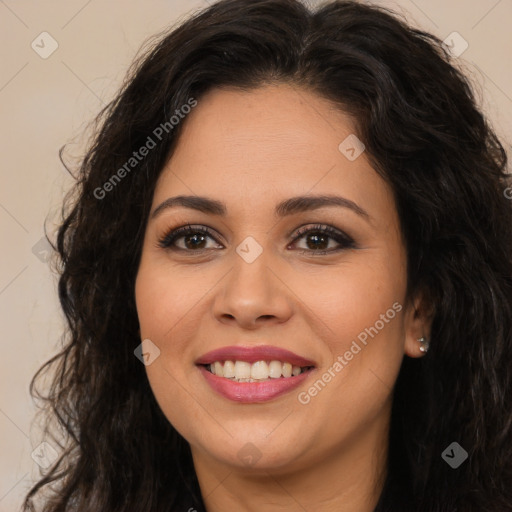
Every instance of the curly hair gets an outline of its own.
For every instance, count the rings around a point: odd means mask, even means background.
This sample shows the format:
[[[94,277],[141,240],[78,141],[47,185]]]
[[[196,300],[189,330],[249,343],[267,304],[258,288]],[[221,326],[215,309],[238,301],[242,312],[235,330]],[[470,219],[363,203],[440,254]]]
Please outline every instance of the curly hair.
[[[101,195],[97,192],[177,109],[213,89],[227,86],[249,91],[268,83],[289,83],[332,101],[353,118],[373,168],[391,185],[407,250],[407,297],[423,292],[434,309],[429,356],[419,359],[404,358],[394,390],[387,478],[375,512],[393,511],[438,512],[512,512],[512,202],[506,196],[510,183],[505,150],[478,106],[471,85],[437,37],[412,27],[388,9],[350,1],[332,1],[312,11],[297,0],[220,0],[155,40],[135,61],[118,95],[98,116],[95,137],[79,168],[77,182],[66,198],[55,247],[60,258],[58,295],[68,323],[61,351],[41,367],[31,381],[30,392],[44,400],[48,416],[56,418],[64,434],[60,457],[26,496],[23,510],[35,510],[34,499],[46,490],[43,512],[154,512],[204,509],[188,443],[165,418],[153,395],[143,367],[133,353],[140,340],[134,288],[146,224],[157,179],[177,144],[183,123],[162,132],[160,141],[123,180]],[[470,453],[468,460],[455,471],[442,460],[442,451],[455,440]],[[52,384],[46,392],[36,391],[38,379],[53,369]]]

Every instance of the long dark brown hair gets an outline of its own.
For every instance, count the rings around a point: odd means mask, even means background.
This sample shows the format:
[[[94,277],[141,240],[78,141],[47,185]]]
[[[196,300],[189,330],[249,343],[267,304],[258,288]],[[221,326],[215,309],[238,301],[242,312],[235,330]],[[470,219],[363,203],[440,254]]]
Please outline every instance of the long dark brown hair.
[[[44,512],[151,512],[204,510],[188,444],[166,420],[151,391],[144,368],[133,352],[140,342],[134,288],[145,228],[157,178],[177,143],[183,122],[162,132],[161,140],[123,179],[104,186],[161,125],[192,98],[199,102],[206,91],[225,86],[249,90],[268,83],[291,83],[332,101],[353,117],[374,169],[392,186],[406,244],[409,298],[421,290],[434,308],[430,352],[418,361],[405,357],[394,391],[387,479],[376,511],[453,512],[512,512],[512,210],[505,151],[477,105],[470,85],[436,37],[411,27],[388,10],[351,1],[333,1],[312,12],[297,0],[223,0],[210,6],[159,39],[135,62],[118,96],[99,114],[96,135],[78,170],[76,186],[67,197],[56,243],[59,261],[59,298],[69,326],[60,352],[40,369],[31,382],[31,392],[45,401],[49,416],[56,418],[67,439],[60,444],[60,457],[25,498],[25,510],[35,510],[31,500],[44,493]],[[440,455],[454,440],[468,452],[468,460],[453,470]],[[51,369],[54,373],[52,388],[43,392],[35,388],[36,380]]]

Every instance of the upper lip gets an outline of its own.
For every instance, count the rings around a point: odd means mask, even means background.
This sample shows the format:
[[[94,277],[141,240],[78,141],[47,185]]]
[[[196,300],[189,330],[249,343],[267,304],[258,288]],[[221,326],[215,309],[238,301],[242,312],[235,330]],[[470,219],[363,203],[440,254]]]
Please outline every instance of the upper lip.
[[[224,347],[210,351],[198,358],[195,362],[196,365],[204,365],[213,363],[217,361],[224,361],[228,360],[235,361],[244,361],[249,363],[253,363],[259,361],[269,361],[276,360],[284,362],[288,362],[295,366],[305,367],[306,366],[315,366],[314,362],[285,349],[268,345],[260,345],[251,347],[243,346],[230,346]]]

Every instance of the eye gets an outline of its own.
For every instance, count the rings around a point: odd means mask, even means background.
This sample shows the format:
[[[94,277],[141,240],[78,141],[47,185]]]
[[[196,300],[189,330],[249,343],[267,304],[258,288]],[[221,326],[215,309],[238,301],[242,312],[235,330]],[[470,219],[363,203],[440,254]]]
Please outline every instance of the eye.
[[[211,248],[206,246],[208,237],[209,238],[216,241],[210,229],[204,226],[195,226],[187,225],[171,231],[161,238],[158,243],[159,247],[168,249],[199,252]],[[184,244],[180,247],[177,242],[182,239]]]
[[[295,234],[295,238],[291,245],[295,244],[303,238],[308,246],[302,249],[310,253],[322,254],[335,252],[345,249],[357,247],[354,240],[350,236],[339,230],[327,225],[314,225],[314,226],[302,228]],[[200,253],[201,252],[208,249],[219,249],[223,246],[218,243],[210,229],[204,226],[196,226],[188,225],[170,231],[158,241],[158,246],[165,249]],[[218,246],[208,247],[208,239],[213,240]],[[335,248],[331,247],[331,241],[335,241]]]
[[[316,225],[309,227],[301,228],[296,234],[294,244],[299,240],[304,239],[307,246],[303,249],[311,253],[317,253],[319,254],[335,252],[345,249],[354,248],[356,247],[355,241],[350,236],[339,230],[327,225]],[[338,247],[331,247],[330,241],[335,241],[338,245]]]

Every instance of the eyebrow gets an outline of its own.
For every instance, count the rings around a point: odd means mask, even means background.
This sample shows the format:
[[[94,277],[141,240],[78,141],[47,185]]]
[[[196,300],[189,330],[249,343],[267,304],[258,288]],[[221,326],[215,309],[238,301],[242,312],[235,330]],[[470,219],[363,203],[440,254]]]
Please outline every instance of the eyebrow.
[[[277,204],[274,211],[274,215],[280,217],[288,216],[302,212],[315,210],[324,207],[341,207],[349,209],[367,220],[371,219],[370,215],[361,207],[354,202],[341,196],[331,195],[309,195],[292,197]],[[150,216],[152,220],[167,209],[181,206],[199,211],[208,214],[222,216],[226,216],[227,212],[227,208],[225,204],[217,200],[200,196],[181,195],[167,199],[154,209]]]

